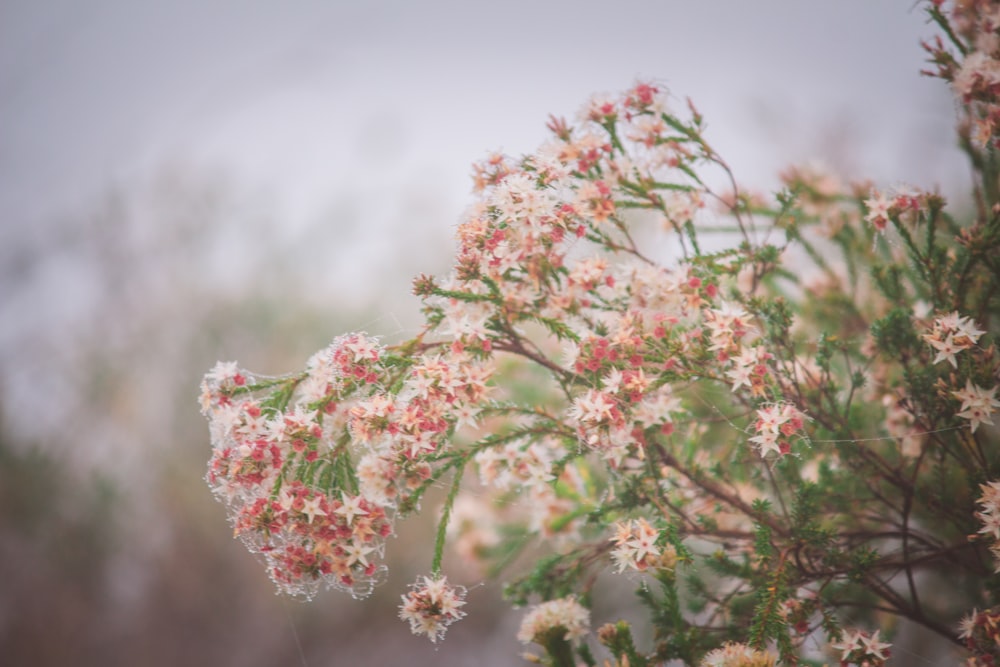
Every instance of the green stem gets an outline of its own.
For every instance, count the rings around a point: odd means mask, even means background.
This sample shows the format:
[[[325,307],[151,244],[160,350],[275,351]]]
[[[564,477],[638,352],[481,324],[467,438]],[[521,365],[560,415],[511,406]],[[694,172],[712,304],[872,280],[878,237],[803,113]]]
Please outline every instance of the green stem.
[[[461,457],[455,471],[452,486],[445,501],[438,527],[435,543],[434,555],[431,570],[432,574],[436,575],[440,573],[446,539],[446,533],[452,509],[461,485],[464,468],[469,459]]]

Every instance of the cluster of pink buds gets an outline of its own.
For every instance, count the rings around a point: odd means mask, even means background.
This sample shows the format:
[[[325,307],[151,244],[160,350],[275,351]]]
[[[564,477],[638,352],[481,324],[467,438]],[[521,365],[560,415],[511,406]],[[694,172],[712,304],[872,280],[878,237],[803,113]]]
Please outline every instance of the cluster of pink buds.
[[[361,333],[341,337],[310,360],[304,375],[282,378],[260,378],[239,369],[235,362],[219,363],[202,381],[202,411],[209,420],[213,448],[206,479],[217,497],[227,506],[234,532],[252,552],[260,554],[279,589],[291,595],[313,596],[322,584],[365,596],[385,574],[381,563],[385,538],[392,532],[391,507],[385,498],[366,497],[342,470],[352,453],[337,438],[359,398],[373,391],[383,370],[380,360],[383,348]]]

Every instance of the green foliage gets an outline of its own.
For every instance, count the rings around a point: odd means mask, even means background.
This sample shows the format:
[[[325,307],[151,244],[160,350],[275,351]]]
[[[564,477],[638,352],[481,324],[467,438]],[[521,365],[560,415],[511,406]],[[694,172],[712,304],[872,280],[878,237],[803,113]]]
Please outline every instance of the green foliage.
[[[556,554],[540,558],[531,571],[519,579],[507,584],[504,588],[504,598],[517,606],[526,606],[535,594],[544,600],[563,598],[575,591],[575,582],[583,571],[582,562],[571,555]]]
[[[908,310],[901,308],[895,308],[882,318],[872,323],[871,332],[879,351],[890,358],[908,359],[919,343],[912,321],[912,315]]]

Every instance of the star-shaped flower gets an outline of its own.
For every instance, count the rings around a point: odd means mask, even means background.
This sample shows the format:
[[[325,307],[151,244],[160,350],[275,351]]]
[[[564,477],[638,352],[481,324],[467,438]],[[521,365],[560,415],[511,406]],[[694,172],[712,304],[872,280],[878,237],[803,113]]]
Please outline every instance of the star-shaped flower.
[[[888,656],[888,650],[892,645],[889,643],[879,641],[880,630],[877,630],[869,637],[862,634],[860,637],[861,644],[863,645],[863,649],[868,656],[881,660],[885,660]]]
[[[372,546],[367,546],[353,539],[344,549],[349,567],[359,562],[364,568],[369,566],[366,556],[374,550]]]
[[[349,496],[342,493],[342,506],[335,510],[335,513],[345,518],[345,522],[349,525],[352,523],[355,516],[364,515],[370,513],[361,506],[363,496]]]
[[[976,431],[980,423],[993,424],[991,416],[995,408],[1000,407],[1000,402],[995,397],[998,386],[995,386],[988,390],[977,385],[972,384],[971,380],[967,380],[964,390],[953,391],[952,395],[962,401],[960,411],[955,415],[970,420],[972,433]]]
[[[320,506],[321,500],[322,500],[320,496],[315,496],[305,501],[301,513],[309,517],[308,521],[311,525],[316,515],[327,516],[327,513]]]

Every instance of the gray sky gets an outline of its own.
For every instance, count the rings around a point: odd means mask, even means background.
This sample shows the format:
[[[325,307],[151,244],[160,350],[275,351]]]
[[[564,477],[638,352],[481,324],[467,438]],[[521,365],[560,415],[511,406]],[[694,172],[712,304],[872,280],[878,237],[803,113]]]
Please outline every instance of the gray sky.
[[[773,188],[777,171],[793,162],[819,158],[857,177],[958,190],[965,175],[951,142],[952,102],[943,83],[918,76],[923,59],[918,40],[934,33],[910,0],[711,0],[435,1],[237,0],[0,0],[0,366],[0,396],[16,402],[7,411],[25,424],[40,424],[25,387],[44,399],[52,389],[24,379],[46,377],[65,392],[73,390],[61,378],[88,330],[105,347],[138,328],[99,314],[112,289],[90,275],[110,262],[114,285],[135,298],[133,319],[164,317],[148,310],[177,291],[169,272],[153,261],[166,230],[187,235],[183,196],[141,194],[165,170],[208,181],[220,173],[242,199],[225,211],[240,238],[221,246],[226,255],[181,270],[199,298],[227,279],[242,290],[266,283],[273,258],[297,273],[289,295],[318,304],[326,311],[377,313],[385,319],[364,327],[377,334],[398,335],[416,315],[417,302],[409,296],[409,275],[445,270],[451,230],[470,201],[470,163],[497,148],[515,155],[531,151],[545,138],[548,113],[572,117],[593,92],[617,93],[642,77],[666,84],[681,106],[690,95],[708,120],[708,137],[746,186]],[[103,255],[99,224],[112,189],[137,195],[126,212],[130,224],[145,221],[152,242],[132,239]],[[50,249],[54,231],[78,239],[58,253]],[[292,253],[274,242],[279,238],[304,240]]]
[[[468,164],[493,148],[526,153],[542,141],[547,114],[572,115],[591,92],[618,92],[640,76],[664,81],[678,98],[692,97],[710,121],[709,137],[745,182],[762,187],[773,183],[773,173],[792,160],[820,157],[883,179],[932,183],[954,179],[957,160],[946,156],[951,107],[942,83],[918,77],[923,58],[917,40],[933,32],[911,0],[763,0],[572,2],[447,2],[238,1],[4,0],[0,5],[0,199],[5,227],[32,225],[85,204],[112,184],[126,184],[165,163],[208,165],[271,193],[289,222],[317,215],[332,196],[345,189],[391,199],[403,188],[425,184],[446,198],[447,227],[469,200]]]

